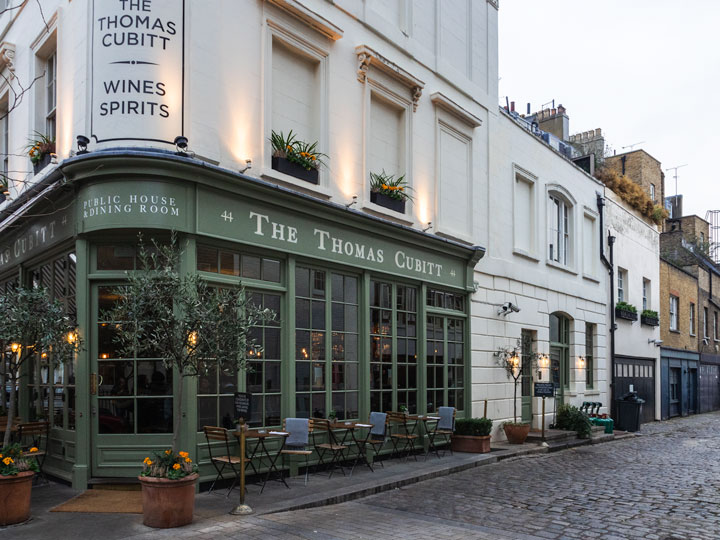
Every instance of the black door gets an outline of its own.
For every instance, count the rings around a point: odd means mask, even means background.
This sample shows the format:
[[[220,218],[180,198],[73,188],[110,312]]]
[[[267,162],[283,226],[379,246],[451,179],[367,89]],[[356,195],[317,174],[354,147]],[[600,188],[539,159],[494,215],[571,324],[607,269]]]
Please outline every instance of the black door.
[[[679,416],[681,413],[681,400],[682,396],[681,389],[681,367],[671,367],[669,370],[669,417]]]
[[[720,366],[713,364],[700,364],[699,370],[700,370],[698,385],[700,408],[700,413],[720,410]]]
[[[648,359],[624,357],[616,357],[615,364],[615,379],[616,391],[615,395],[616,399],[631,391],[631,385],[633,391],[637,392],[639,398],[642,398],[645,402],[642,407],[640,419],[641,423],[652,422],[655,418],[655,363],[654,359]]]
[[[688,402],[687,403],[687,408],[688,414],[693,414],[697,413],[697,379],[698,381],[697,372],[698,372],[697,368],[688,368],[688,372],[687,383],[688,386],[687,391]]]

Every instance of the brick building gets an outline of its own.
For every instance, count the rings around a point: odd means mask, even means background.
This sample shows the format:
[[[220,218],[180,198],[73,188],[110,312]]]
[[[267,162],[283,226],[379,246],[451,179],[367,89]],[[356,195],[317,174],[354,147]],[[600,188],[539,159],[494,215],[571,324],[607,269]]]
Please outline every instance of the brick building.
[[[643,150],[639,149],[631,152],[605,157],[605,164],[606,166],[631,179],[642,187],[648,194],[655,204],[663,205],[664,197],[664,174],[659,161]]]

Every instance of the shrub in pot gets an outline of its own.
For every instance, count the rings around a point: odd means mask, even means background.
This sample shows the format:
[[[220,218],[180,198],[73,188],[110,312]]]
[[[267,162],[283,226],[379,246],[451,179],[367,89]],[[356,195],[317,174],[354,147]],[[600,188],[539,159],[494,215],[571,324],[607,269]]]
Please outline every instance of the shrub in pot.
[[[568,404],[563,404],[558,407],[555,425],[556,429],[576,431],[579,438],[589,438],[592,431],[592,425],[588,417],[576,407]]]
[[[457,419],[455,426],[455,430],[451,440],[451,450],[461,452],[484,453],[490,452],[490,435],[492,428],[492,419],[484,418]]]
[[[523,365],[520,355],[520,340],[518,340],[518,347],[507,349],[500,348],[495,354],[499,366],[503,367],[506,371],[507,377],[513,380],[514,384],[513,409],[514,417],[513,422],[505,422],[502,427],[510,444],[523,444],[528,436],[530,429],[530,423],[517,422],[517,394],[518,388],[523,372]],[[535,366],[537,361],[537,353],[532,353],[529,358],[531,367]]]
[[[406,201],[412,199],[408,192],[411,188],[407,184],[405,180],[405,174],[396,178],[393,174],[388,174],[383,170],[380,174],[370,172],[371,202],[390,209],[400,213],[405,213],[405,207]]]
[[[30,516],[30,509],[32,480],[34,475],[38,470],[37,460],[31,455],[39,449],[33,448],[24,453],[18,443],[4,447],[0,452],[0,526],[5,526],[23,522],[28,520]]]
[[[143,469],[139,477],[142,488],[143,514],[143,523],[147,526],[157,528],[167,528],[178,527],[190,524],[193,518],[195,493],[195,483],[199,477],[197,465],[193,463],[187,452],[181,451],[177,453],[169,449],[161,453],[155,453],[153,458],[147,457],[143,462]]]

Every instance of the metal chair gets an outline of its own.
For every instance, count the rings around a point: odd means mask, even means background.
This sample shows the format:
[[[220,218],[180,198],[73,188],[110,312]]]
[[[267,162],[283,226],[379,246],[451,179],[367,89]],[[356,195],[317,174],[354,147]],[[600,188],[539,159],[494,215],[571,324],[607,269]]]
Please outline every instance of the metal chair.
[[[231,469],[234,475],[233,481],[226,494],[226,499],[234,487],[240,481],[241,467],[244,467],[248,460],[245,456],[240,456],[234,455],[230,450],[230,440],[227,429],[222,427],[204,426],[203,428],[206,438],[210,460],[217,471],[217,475],[210,488],[209,493],[213,491],[215,485],[218,479],[225,479],[223,472],[228,466]],[[221,453],[224,451],[225,455],[221,455],[213,456],[213,441],[218,441],[224,443],[224,450],[222,450],[222,445],[220,445]]]
[[[269,469],[261,489],[261,494],[273,470],[277,470],[275,464],[278,458],[282,458],[282,467],[285,468],[285,456],[305,456],[305,479],[304,484],[307,486],[309,466],[309,457],[313,451],[308,449],[310,433],[313,431],[313,420],[304,418],[288,418],[283,421],[283,431],[290,433],[283,441],[281,448],[272,461]],[[281,469],[280,474],[280,479],[287,488],[290,487],[285,480]]]
[[[435,425],[433,430],[428,431],[428,449],[425,455],[425,460],[431,451],[435,453],[438,458],[440,457],[436,440],[439,436],[444,439],[441,444],[450,446],[451,439],[455,428],[455,421],[456,409],[453,407],[439,407],[438,410],[439,419]],[[450,452],[452,456],[451,446]]]
[[[340,465],[344,452],[349,448],[347,445],[339,443],[333,431],[330,427],[329,421],[325,419],[312,419],[312,435],[314,448],[318,455],[318,461],[316,469],[325,464],[325,456],[331,453],[331,458],[329,462],[330,470],[328,478],[331,478],[335,468],[339,467],[345,477],[345,469]],[[327,442],[317,442],[319,432],[327,432]]]
[[[23,423],[18,424],[18,442],[25,453],[31,448],[37,448],[38,450],[28,454],[37,460],[39,469],[37,479],[41,478],[48,482],[43,472],[43,467],[48,451],[50,422],[46,421]]]
[[[390,436],[393,446],[392,456],[399,455],[406,451],[406,459],[411,455],[414,448],[414,444],[418,437],[414,430],[408,426],[408,416],[400,412],[388,412],[387,417],[389,422],[394,422],[400,429],[395,433],[391,433]],[[417,457],[413,455],[416,462]]]
[[[374,455],[378,455],[380,451],[385,444],[387,439],[387,414],[380,412],[371,412],[369,418],[369,424],[371,426],[365,439],[358,441],[358,454],[351,470],[351,477],[357,464],[362,460],[373,473],[375,471],[367,458],[367,445],[373,446]],[[382,461],[379,462],[384,469]]]

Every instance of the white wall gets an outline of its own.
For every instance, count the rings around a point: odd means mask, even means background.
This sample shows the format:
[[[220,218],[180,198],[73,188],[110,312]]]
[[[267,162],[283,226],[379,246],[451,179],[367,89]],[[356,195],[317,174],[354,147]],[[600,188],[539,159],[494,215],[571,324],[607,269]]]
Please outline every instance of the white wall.
[[[616,275],[619,267],[626,270],[625,301],[635,306],[638,312],[638,321],[633,322],[618,319],[615,340],[615,354],[619,355],[653,359],[655,363],[656,419],[660,419],[660,348],[647,341],[660,338],[660,328],[641,324],[643,278],[650,281],[649,309],[660,312],[659,241],[659,229],[625,203],[612,190],[606,189],[605,225],[608,232],[616,237],[614,248],[614,259]],[[610,310],[615,307],[610,305],[607,321],[610,325]],[[609,253],[606,240],[607,232],[605,236],[606,254]],[[617,302],[617,279],[615,285],[615,296]]]
[[[441,92],[462,114],[469,114],[483,123],[469,128],[472,159],[467,184],[477,183],[487,172],[487,111],[497,104],[497,10],[488,2],[454,0],[454,10],[441,9],[441,0],[412,0],[388,3],[369,0],[302,0],[292,3],[300,9],[294,14],[279,8],[274,0],[216,0],[210,9],[204,2],[186,1],[185,52],[185,132],[196,155],[233,170],[243,169],[248,158],[253,164],[248,174],[342,204],[359,195],[357,208],[420,228],[433,221],[432,231],[467,240],[472,234],[450,220],[444,227],[436,203],[448,191],[438,184],[438,109],[430,95]],[[393,66],[421,83],[421,93],[414,103],[415,89],[396,77],[382,74],[371,65],[367,77],[410,106],[400,129],[405,140],[398,144],[400,167],[413,188],[414,199],[403,216],[369,203],[369,171],[376,171],[372,150],[366,148],[370,114],[369,83],[358,81],[358,57],[355,48],[366,44]],[[46,19],[57,17],[58,51],[58,160],[70,157],[78,134],[90,135],[90,17],[93,0],[42,0]],[[316,138],[328,159],[317,187],[271,170],[269,137],[272,129],[286,129],[308,125],[308,138]],[[18,12],[4,39],[16,44],[16,75],[27,85],[34,73],[30,44],[45,32],[35,2],[30,2]],[[294,86],[273,60],[273,40],[285,42],[314,67],[315,88]],[[11,120],[12,147],[19,152],[34,128],[29,119],[36,117],[32,99],[25,99]],[[11,169],[19,171],[17,191],[37,180],[26,156],[13,157]],[[174,150],[170,144],[142,141],[91,142],[90,151],[109,146],[151,146]],[[455,114],[450,121],[464,134],[466,123]],[[297,110],[292,109],[292,99],[297,98]],[[12,18],[6,14],[0,25]],[[273,107],[273,99],[283,102]]]
[[[584,268],[582,223],[586,215],[597,218],[596,196],[604,187],[500,111],[490,116],[490,172],[488,181],[478,187],[474,202],[478,219],[474,231],[476,241],[487,246],[487,253],[477,266],[475,278],[479,285],[472,304],[472,377],[473,415],[480,415],[487,398],[489,416],[496,420],[513,419],[513,384],[496,364],[494,353],[501,347],[514,347],[524,328],[537,331],[537,353],[549,354],[549,314],[560,311],[571,318],[570,349],[570,388],[565,401],[579,406],[585,400],[602,402],[606,413],[608,403],[606,318],[607,286],[606,273],[600,269],[598,248],[593,255],[596,260],[591,268]],[[571,247],[574,256],[568,267],[562,268],[547,260],[548,227],[547,202],[549,189],[554,189],[573,201]],[[594,390],[585,389],[585,371],[579,367],[578,357],[585,355],[585,322],[596,324]],[[530,184],[531,188],[523,187],[520,193],[534,192],[529,212],[527,199],[517,201],[516,177],[519,173]],[[504,316],[497,314],[498,306],[509,301],[520,307],[522,311]],[[534,399],[534,426],[540,423],[540,399]],[[546,423],[552,420],[553,405],[547,402]],[[549,370],[543,370],[541,382],[549,382]],[[593,233],[599,237],[599,222],[596,218]],[[514,224],[522,225],[521,234],[516,235]],[[496,422],[495,430],[499,432],[500,423]]]

